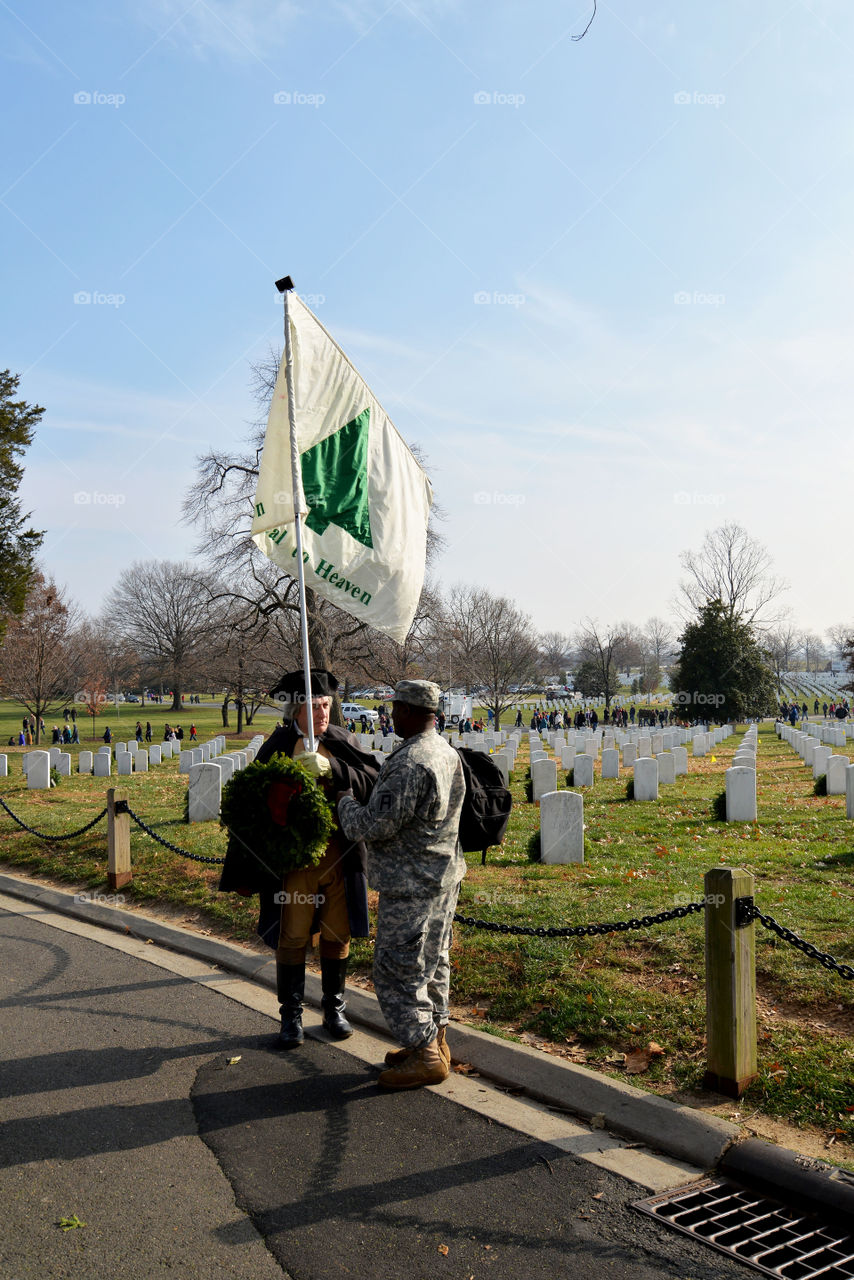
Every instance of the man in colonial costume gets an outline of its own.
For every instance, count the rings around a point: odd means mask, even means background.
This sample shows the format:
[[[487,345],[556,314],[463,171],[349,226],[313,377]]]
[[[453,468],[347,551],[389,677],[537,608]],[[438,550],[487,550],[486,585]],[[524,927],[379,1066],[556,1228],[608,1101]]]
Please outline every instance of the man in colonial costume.
[[[287,872],[282,881],[245,846],[230,841],[219,889],[260,895],[259,936],[276,950],[277,984],[281,1018],[278,1046],[290,1050],[303,1042],[302,1013],[304,997],[306,948],[319,933],[324,1028],[337,1040],[349,1037],[353,1029],[345,1017],[344,993],[350,938],[369,936],[365,843],[347,840],[337,825],[319,863]],[[283,722],[261,746],[254,760],[263,764],[280,752],[304,765],[332,797],[339,791],[349,790],[363,804],[369,798],[380,768],[346,730],[329,724],[330,705],[339,682],[328,670],[311,669],[311,704],[316,750],[310,752],[304,675],[302,671],[287,673],[269,693],[284,699]]]

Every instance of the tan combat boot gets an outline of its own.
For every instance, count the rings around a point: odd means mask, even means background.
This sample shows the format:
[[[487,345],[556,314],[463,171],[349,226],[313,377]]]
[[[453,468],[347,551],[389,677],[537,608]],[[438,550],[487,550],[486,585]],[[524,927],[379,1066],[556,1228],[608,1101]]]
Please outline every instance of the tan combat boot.
[[[446,1025],[439,1027],[436,1042],[440,1055],[450,1069],[451,1063],[451,1056],[449,1048],[446,1042]],[[397,1066],[403,1063],[413,1050],[405,1048],[386,1052],[384,1061],[387,1066]]]
[[[431,1043],[421,1048],[408,1052],[403,1062],[381,1073],[377,1082],[381,1087],[389,1089],[408,1089],[441,1082],[449,1076],[449,1069],[439,1050],[438,1041],[434,1039]]]

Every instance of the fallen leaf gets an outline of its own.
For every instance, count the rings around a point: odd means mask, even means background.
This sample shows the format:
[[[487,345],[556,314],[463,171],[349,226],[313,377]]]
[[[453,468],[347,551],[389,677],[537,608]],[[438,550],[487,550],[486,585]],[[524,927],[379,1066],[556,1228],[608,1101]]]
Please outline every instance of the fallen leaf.
[[[639,1074],[648,1070],[653,1056],[652,1052],[648,1049],[638,1049],[630,1052],[625,1055],[625,1069],[627,1074]]]
[[[230,1066],[235,1065],[241,1061],[242,1054],[228,1059],[227,1064]]]
[[[440,1244],[437,1249],[438,1253],[444,1256],[447,1256],[449,1252],[448,1246],[444,1244]]]
[[[651,1054],[656,1055],[660,1055],[665,1052],[661,1046],[653,1041],[648,1043],[648,1048]]]

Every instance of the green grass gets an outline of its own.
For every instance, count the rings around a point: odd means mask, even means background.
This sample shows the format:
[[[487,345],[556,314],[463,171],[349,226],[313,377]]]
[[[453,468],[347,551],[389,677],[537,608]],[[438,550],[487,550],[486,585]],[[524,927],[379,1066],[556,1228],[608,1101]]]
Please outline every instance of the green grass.
[[[553,868],[537,862],[538,808],[526,799],[527,745],[523,741],[512,782],[515,806],[507,839],[482,868],[479,855],[471,855],[460,899],[460,912],[499,922],[550,926],[630,919],[701,897],[704,872],[718,865],[747,868],[756,876],[756,905],[837,958],[854,964],[854,825],[845,819],[845,797],[814,796],[812,773],[768,725],[761,726],[758,756],[758,823],[729,825],[716,818],[714,805],[740,734],[715,749],[715,757],[689,758],[689,774],[661,790],[658,804],[638,804],[626,799],[627,772],[585,791],[586,862]],[[538,1043],[601,1070],[619,1074],[623,1053],[655,1041],[663,1051],[633,1083],[666,1094],[700,1091],[704,1066],[704,944],[702,916],[698,915],[645,930],[570,941],[507,937],[458,926],[454,941],[452,998],[459,1013],[487,1029]],[[831,973],[756,925],[760,1074],[739,1105],[835,1138],[827,1158],[854,1161],[854,984]],[[134,883],[124,891],[130,901],[167,904],[238,941],[254,937],[255,915],[250,902],[216,892],[218,870],[183,861],[133,830]],[[222,855],[226,839],[216,824],[181,823],[186,784],[175,760],[140,776],[111,780],[127,791],[132,807],[166,837],[193,852]],[[105,889],[105,825],[68,844],[52,845],[20,831],[0,812],[4,860],[12,865],[86,888]],[[82,824],[104,804],[105,780],[74,775],[50,791],[27,792],[16,758],[22,751],[5,747],[12,767],[1,794],[17,813],[39,829],[60,832]],[[131,736],[137,715],[160,725],[173,717],[167,709],[126,706],[108,713],[115,737]],[[194,719],[203,738],[222,731],[218,709],[193,706],[180,717],[186,730]],[[353,947],[354,967],[370,971],[371,942],[359,940]],[[20,713],[1,703],[0,730],[6,740]],[[275,721],[263,716],[242,737],[269,731]],[[240,745],[226,730],[228,750]]]

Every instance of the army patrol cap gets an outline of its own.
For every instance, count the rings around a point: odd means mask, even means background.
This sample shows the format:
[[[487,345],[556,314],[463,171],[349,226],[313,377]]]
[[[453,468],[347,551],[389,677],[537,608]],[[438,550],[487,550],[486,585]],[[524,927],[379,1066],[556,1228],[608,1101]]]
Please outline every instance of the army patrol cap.
[[[394,701],[421,708],[434,712],[438,710],[441,691],[438,685],[426,680],[405,680],[399,682],[394,688]]]

